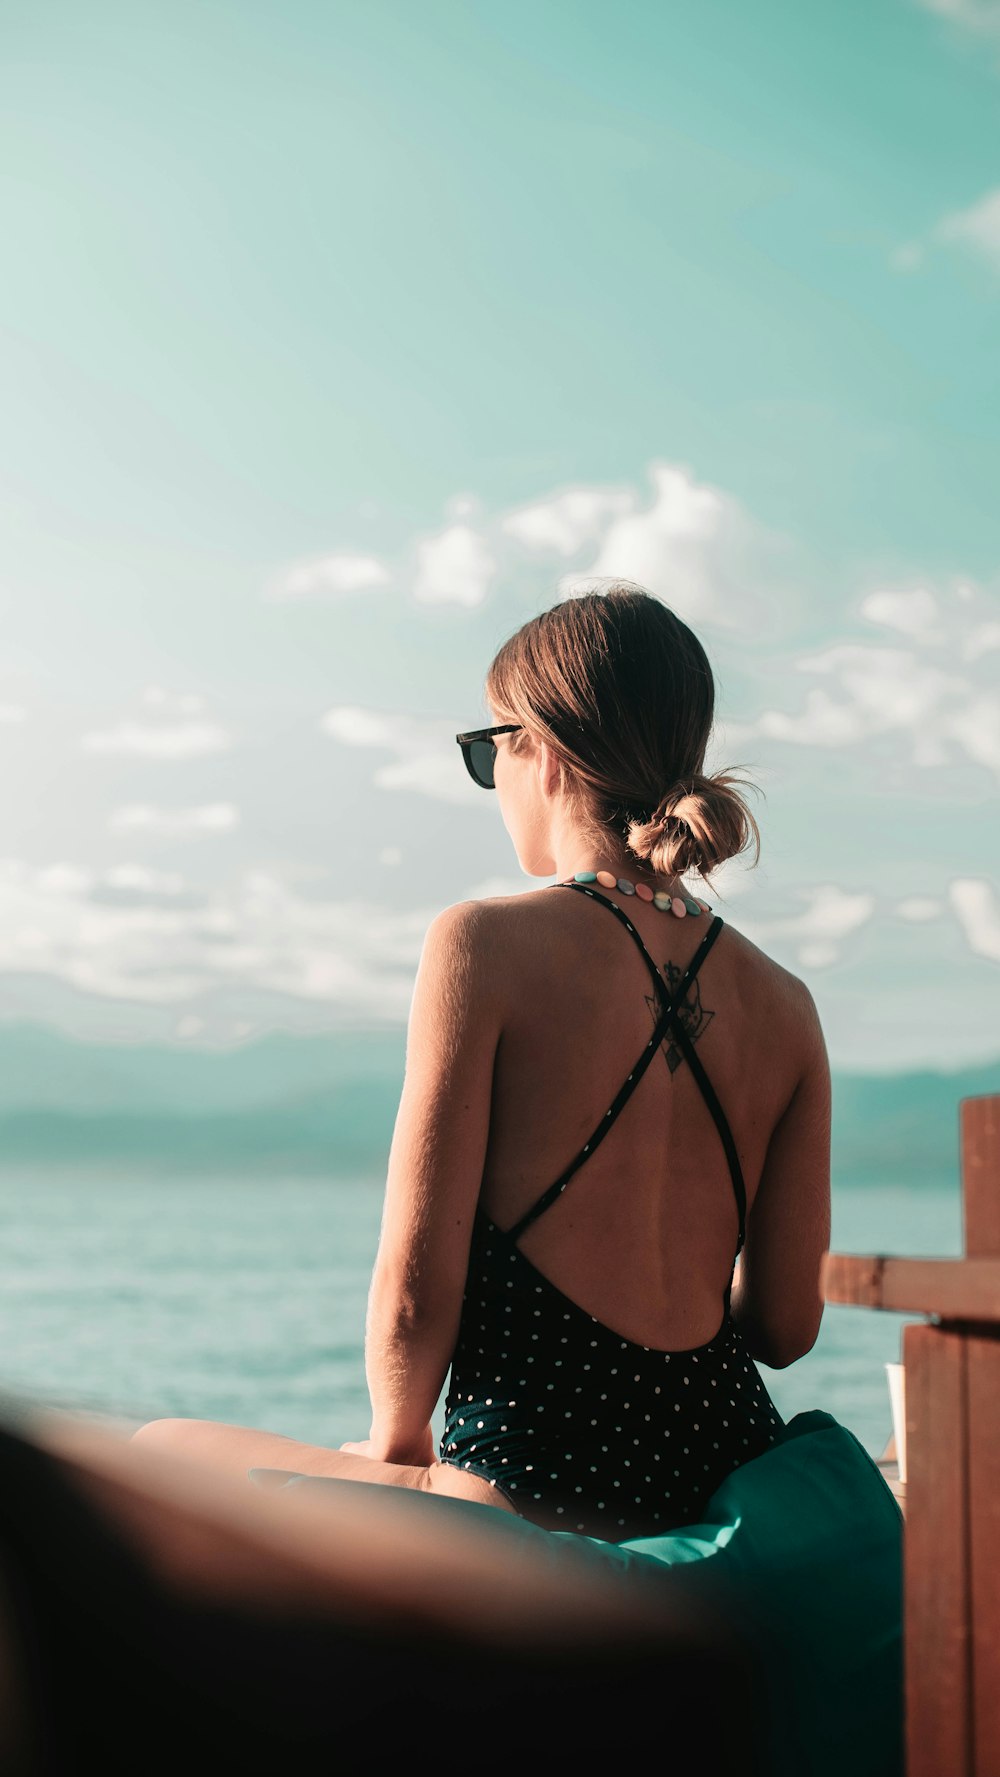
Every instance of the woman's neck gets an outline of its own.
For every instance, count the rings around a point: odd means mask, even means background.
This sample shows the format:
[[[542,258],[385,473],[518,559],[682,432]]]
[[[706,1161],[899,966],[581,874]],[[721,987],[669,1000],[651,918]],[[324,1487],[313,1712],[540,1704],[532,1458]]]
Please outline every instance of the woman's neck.
[[[643,881],[653,890],[662,890],[670,894],[689,892],[678,873],[665,874],[654,872],[648,860],[640,860],[624,848],[611,845],[601,848],[585,843],[562,844],[555,853],[555,874],[558,881],[570,879],[578,872],[603,870],[634,883]]]

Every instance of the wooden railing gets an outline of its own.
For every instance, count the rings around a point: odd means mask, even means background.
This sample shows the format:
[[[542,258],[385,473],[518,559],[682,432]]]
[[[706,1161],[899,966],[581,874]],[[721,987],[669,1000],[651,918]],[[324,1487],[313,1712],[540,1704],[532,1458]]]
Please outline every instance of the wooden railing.
[[[926,1315],[929,1321],[904,1327],[906,1446],[906,1518],[904,1536],[904,1608],[907,1777],[997,1777],[1000,1772],[1000,1098],[1000,1094],[960,1100],[961,1156],[965,1257],[945,1260],[826,1254],[822,1286],[827,1301]]]

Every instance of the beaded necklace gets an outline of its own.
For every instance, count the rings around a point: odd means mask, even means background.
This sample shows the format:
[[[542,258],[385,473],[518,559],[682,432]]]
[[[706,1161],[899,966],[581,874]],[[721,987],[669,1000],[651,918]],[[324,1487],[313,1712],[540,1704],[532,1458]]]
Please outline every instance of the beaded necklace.
[[[711,911],[711,904],[688,895],[672,895],[660,890],[653,891],[645,882],[634,882],[625,878],[617,878],[608,870],[591,871],[577,871],[572,878],[565,880],[583,883],[596,883],[607,889],[616,889],[626,896],[634,896],[646,902],[650,902],[660,911],[673,913],[679,919],[689,914],[695,916]]]

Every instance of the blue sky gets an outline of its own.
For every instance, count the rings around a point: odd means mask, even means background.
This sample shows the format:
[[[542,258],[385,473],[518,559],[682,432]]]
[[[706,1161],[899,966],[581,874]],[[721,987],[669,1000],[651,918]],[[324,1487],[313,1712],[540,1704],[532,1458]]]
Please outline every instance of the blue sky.
[[[3,19],[0,202],[6,266],[0,301],[0,758],[0,1018],[36,1018],[83,1037],[225,1044],[274,1027],[305,1031],[404,1019],[426,924],[449,901],[542,886],[521,874],[494,802],[467,779],[452,735],[485,719],[481,682],[494,649],[516,626],[597,574],[638,579],[696,627],[716,668],[720,716],[711,762],[744,765],[761,787],[762,864],[721,872],[719,910],[811,985],[839,1067],[956,1066],[997,1056],[1000,967],[1000,354],[1000,6],[958,0],[689,6],[572,0],[268,5],[207,0],[196,9],[51,2]]]

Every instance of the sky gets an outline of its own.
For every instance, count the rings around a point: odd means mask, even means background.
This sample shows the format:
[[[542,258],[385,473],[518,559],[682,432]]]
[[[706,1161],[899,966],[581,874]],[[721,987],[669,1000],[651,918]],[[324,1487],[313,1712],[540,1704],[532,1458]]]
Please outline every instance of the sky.
[[[0,767],[0,1022],[34,1020],[86,1040],[225,1046],[277,1028],[300,1033],[405,1022],[426,926],[445,904],[545,886],[522,873],[495,802],[469,779],[453,735],[488,721],[482,686],[492,654],[521,623],[605,575],[637,580],[697,630],[716,672],[718,720],[708,760],[752,776],[763,850],[718,872],[714,907],[810,986],[836,1068],[956,1068],[1000,1056],[1000,129],[1000,7],[991,0],[842,0],[842,4],[569,0],[204,1],[196,7],[46,0],[32,8],[0,7]]]

